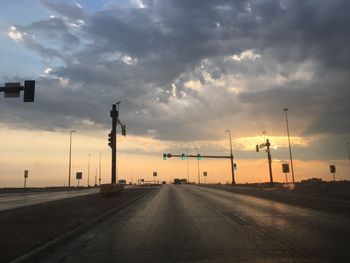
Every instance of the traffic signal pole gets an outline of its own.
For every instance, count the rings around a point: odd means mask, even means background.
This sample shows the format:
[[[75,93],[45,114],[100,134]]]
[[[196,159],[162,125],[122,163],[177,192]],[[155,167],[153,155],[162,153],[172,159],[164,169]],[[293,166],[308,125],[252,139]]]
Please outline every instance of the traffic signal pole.
[[[119,112],[118,112],[116,108],[116,104],[113,104],[111,113],[112,121],[111,140],[112,159],[111,170],[111,183],[116,183],[116,155],[117,155],[116,151],[117,141],[116,143],[117,138],[116,133],[117,120]]]
[[[119,119],[119,105],[120,101],[117,103],[112,105],[112,109],[110,112],[110,116],[112,119],[112,129],[110,133],[109,134],[109,144],[108,144],[111,148],[112,153],[111,170],[111,183],[114,184],[117,182],[117,125],[120,124],[123,137],[124,136],[126,136],[126,126]]]

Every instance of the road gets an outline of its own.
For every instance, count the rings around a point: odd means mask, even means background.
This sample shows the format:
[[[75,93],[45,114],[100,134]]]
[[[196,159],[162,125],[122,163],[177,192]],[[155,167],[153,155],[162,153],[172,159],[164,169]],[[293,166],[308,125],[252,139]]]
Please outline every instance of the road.
[[[197,186],[185,185],[165,185],[138,203],[119,212],[87,232],[71,241],[63,247],[57,249],[48,257],[41,262],[350,262],[350,230],[348,218],[337,216],[299,207],[240,194]]]
[[[46,202],[68,198],[85,195],[89,194],[98,193],[100,189],[96,188],[91,188],[93,189],[77,190],[66,191],[38,192],[14,193],[4,193],[0,194],[0,211],[5,210],[36,204]]]

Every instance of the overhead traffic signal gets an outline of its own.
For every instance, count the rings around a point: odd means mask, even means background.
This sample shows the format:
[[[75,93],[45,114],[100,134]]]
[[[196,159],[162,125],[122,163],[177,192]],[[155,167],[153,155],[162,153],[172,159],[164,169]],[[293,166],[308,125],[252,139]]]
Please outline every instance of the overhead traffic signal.
[[[259,152],[259,145],[257,143],[256,148],[256,152]]]
[[[201,155],[199,154],[197,154],[197,160],[201,160]]]
[[[186,160],[186,155],[184,154],[181,155],[182,160]]]
[[[34,101],[35,85],[35,80],[26,80],[24,83],[24,94],[23,101],[26,102],[32,102]]]

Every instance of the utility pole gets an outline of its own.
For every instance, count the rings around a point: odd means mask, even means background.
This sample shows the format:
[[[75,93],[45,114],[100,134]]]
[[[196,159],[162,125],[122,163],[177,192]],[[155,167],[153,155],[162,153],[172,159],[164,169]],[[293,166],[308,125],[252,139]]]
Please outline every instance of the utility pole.
[[[88,157],[88,187],[90,187],[89,181],[90,173],[90,158],[91,154],[89,152]]]
[[[197,158],[197,162],[198,166],[197,169],[198,167],[197,171],[198,169],[198,177],[200,180],[200,161],[198,157]],[[199,155],[199,150],[197,147],[197,156]]]
[[[101,184],[101,153],[100,151],[99,162],[99,187]]]
[[[230,147],[230,155],[231,167],[232,181],[232,185],[236,184],[235,183],[234,165],[233,158],[234,160],[232,146],[231,131],[229,130],[227,130],[225,131],[229,133]]]
[[[70,130],[70,142],[69,157],[69,174],[68,187],[70,190],[71,180],[71,157],[72,141],[72,133],[77,132],[74,130]]]
[[[291,165],[292,179],[293,183],[295,183],[294,172],[293,165],[293,161],[291,148],[290,137],[289,127],[288,120],[288,115],[287,113],[289,109],[287,108],[283,109],[283,110],[285,113],[286,120],[287,132],[288,138],[289,152]]]
[[[349,141],[346,142],[347,146],[347,150],[349,163],[350,163],[350,152]]]
[[[187,161],[187,181],[189,184],[189,173],[190,175],[189,166],[189,159],[187,158],[186,157]],[[188,148],[186,148],[186,155],[188,155]]]

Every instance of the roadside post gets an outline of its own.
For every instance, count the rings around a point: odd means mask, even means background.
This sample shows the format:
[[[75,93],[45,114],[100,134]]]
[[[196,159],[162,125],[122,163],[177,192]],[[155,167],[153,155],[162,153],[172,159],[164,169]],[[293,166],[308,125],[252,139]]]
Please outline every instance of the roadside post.
[[[206,183],[207,172],[205,170],[203,173],[203,176],[205,180],[205,185]]]
[[[76,178],[78,182],[77,185],[77,187],[79,187],[79,183],[82,178],[82,172],[76,172]]]
[[[330,165],[330,173],[334,174],[333,175],[333,181],[336,181],[335,176],[336,170],[336,166],[334,165]]]
[[[26,183],[28,176],[28,170],[24,170],[24,189],[26,189]]]
[[[153,173],[154,180],[154,184],[156,184],[156,179],[155,179],[157,176],[157,172],[155,170]]]
[[[289,164],[288,163],[284,163],[283,165],[282,163],[282,170],[284,174],[285,172],[286,183],[288,183],[288,179],[287,175],[290,171],[289,168]]]

